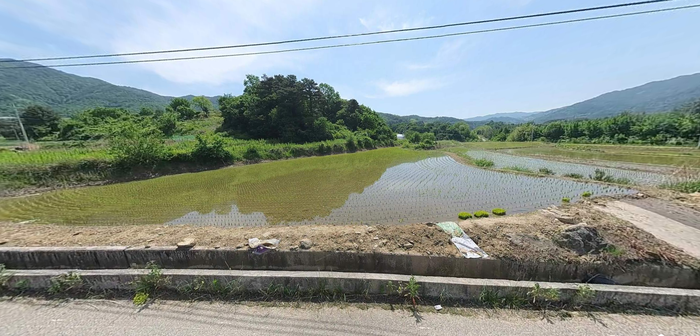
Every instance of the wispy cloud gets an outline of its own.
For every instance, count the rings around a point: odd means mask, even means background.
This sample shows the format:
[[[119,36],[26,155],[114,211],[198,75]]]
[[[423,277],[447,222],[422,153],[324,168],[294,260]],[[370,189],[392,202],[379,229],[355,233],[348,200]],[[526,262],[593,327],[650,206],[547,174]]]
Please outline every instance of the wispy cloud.
[[[405,67],[410,70],[417,70],[432,69],[446,67],[457,64],[464,58],[466,51],[466,46],[463,40],[456,40],[452,41],[444,42],[440,47],[433,58],[426,62],[408,63]]]
[[[446,85],[445,81],[434,78],[425,78],[423,79],[414,79],[403,81],[397,81],[389,82],[383,81],[376,84],[384,96],[393,97],[407,96],[427,91],[438,89]]]
[[[299,17],[306,15],[318,0],[289,0],[282,2],[266,0],[235,2],[224,0],[210,0],[199,2],[179,2],[175,5],[169,1],[159,0],[124,1],[116,3],[104,2],[97,4],[76,1],[42,0],[28,0],[20,2],[0,2],[0,10],[39,28],[73,40],[100,52],[117,53],[151,50],[175,49],[219,45],[230,45],[268,40],[289,34],[289,29]],[[287,71],[297,70],[313,59],[314,53],[265,56],[264,61],[254,56],[187,61],[138,64],[143,68],[173,82],[219,84],[232,81],[240,82],[246,73],[261,73],[283,68]],[[267,50],[262,48],[247,48],[194,53],[169,54],[164,57],[174,57],[223,54]],[[140,57],[127,57],[123,59],[155,58],[159,56],[151,55]]]
[[[371,14],[358,19],[360,23],[368,30],[374,31],[375,30],[383,31],[412,28],[429,25],[433,19],[433,17],[427,17],[422,14],[411,16],[399,14],[394,10],[381,7],[376,7]]]

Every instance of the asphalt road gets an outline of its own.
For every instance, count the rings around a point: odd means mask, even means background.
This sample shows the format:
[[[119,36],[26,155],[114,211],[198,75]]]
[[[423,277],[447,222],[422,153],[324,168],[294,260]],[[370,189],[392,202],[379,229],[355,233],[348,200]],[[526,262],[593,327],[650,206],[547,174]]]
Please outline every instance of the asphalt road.
[[[373,335],[536,335],[540,336],[555,335],[700,335],[700,317],[680,317],[598,314],[593,317],[589,316],[544,319],[538,314],[526,312],[479,310],[467,310],[468,316],[439,313],[424,313],[420,322],[408,311],[377,308],[361,309],[354,307],[333,307],[309,304],[299,308],[287,308],[200,302],[161,302],[139,309],[128,301],[82,300],[63,302],[26,299],[0,301],[0,335],[95,335],[247,335],[352,335],[356,336]]]

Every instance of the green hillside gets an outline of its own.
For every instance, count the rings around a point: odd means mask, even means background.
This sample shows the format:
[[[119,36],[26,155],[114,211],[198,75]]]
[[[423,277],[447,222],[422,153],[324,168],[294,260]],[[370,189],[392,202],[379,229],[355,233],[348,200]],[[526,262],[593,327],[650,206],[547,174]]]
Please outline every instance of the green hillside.
[[[469,121],[498,121],[514,123],[521,123],[528,122],[543,123],[556,120],[594,119],[616,116],[623,112],[644,113],[657,113],[670,111],[700,99],[700,73],[697,73],[649,83],[628,89],[610,92],[572,105],[542,112],[530,113],[501,113],[465,119]]]
[[[464,121],[460,119],[451,117],[425,117],[414,115],[402,116],[386,113],[377,112],[387,123],[391,127],[395,125],[413,120],[420,122],[430,123],[433,122],[450,123],[454,123]]]
[[[173,97],[163,96],[147,91],[129,87],[114,85],[98,79],[74,75],[46,67],[18,69],[10,69],[13,67],[32,66],[37,64],[25,62],[0,62],[0,115],[7,115],[13,113],[12,106],[13,102],[19,108],[33,104],[37,104],[49,106],[61,115],[68,116],[89,108],[100,107],[120,107],[135,111],[143,107],[165,107]],[[218,97],[207,97],[217,106]],[[188,100],[193,96],[186,96]]]

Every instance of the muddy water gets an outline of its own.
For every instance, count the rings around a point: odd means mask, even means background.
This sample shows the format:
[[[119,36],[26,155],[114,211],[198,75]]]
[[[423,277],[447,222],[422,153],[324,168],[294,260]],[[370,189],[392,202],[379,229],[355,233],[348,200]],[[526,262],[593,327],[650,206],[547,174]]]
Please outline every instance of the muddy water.
[[[560,203],[563,196],[576,201],[585,190],[597,195],[630,194],[633,190],[552,178],[540,178],[489,171],[463,165],[446,156],[428,157],[435,154],[391,148],[353,154],[292,160],[225,169],[209,172],[172,176],[145,181],[54,192],[28,198],[0,201],[0,220],[26,220],[70,224],[183,224],[225,226],[252,226],[276,224],[350,224],[411,223],[429,221],[455,220],[458,212],[505,208],[509,214],[526,212]]]

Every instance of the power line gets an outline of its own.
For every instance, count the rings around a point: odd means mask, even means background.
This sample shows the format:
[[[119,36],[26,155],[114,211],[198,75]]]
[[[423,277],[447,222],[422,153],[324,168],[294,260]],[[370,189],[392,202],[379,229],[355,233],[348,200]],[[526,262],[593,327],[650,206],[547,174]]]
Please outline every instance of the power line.
[[[550,16],[618,8],[645,5],[649,4],[673,1],[675,0],[651,0],[594,7],[582,8],[569,10],[541,13],[518,16],[455,23],[439,25],[409,28],[353,34],[337,35],[267,42],[246,44],[179,49],[108,54],[38,58],[34,58],[19,60],[0,60],[0,63],[5,62],[24,62],[47,61],[112,57],[131,56],[185,52],[215,50],[276,45],[304,42],[377,35],[446,28],[461,26],[517,20]]]
[[[534,24],[481,30],[415,37],[364,42],[330,45],[279,50],[255,52],[233,54],[213,55],[183,57],[136,60],[116,61],[89,63],[81,63],[50,65],[40,65],[9,67],[2,67],[0,70],[36,68],[51,67],[50,68],[104,65],[147,63],[189,60],[222,58],[273,54],[326,49],[338,48],[379,44],[432,39],[495,32],[538,27],[558,25],[571,23],[591,21],[656,13],[673,11],[700,7],[700,4],[692,5],[652,10],[626,13],[585,18]]]

